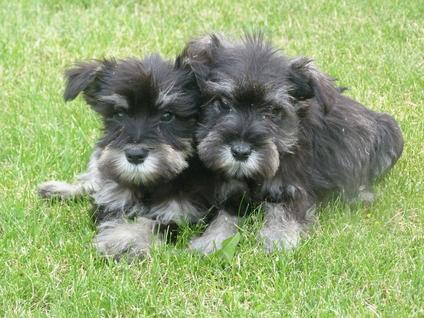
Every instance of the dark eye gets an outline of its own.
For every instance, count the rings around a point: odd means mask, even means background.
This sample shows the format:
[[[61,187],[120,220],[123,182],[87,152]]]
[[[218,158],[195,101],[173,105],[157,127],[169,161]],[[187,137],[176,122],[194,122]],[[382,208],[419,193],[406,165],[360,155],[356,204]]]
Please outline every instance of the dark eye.
[[[127,113],[123,110],[118,109],[118,111],[117,109],[114,113],[114,117],[117,118],[123,118],[126,114]]]
[[[215,101],[215,104],[217,108],[220,112],[227,112],[231,111],[231,107],[229,101],[225,99],[219,99]]]
[[[173,120],[175,116],[175,115],[170,112],[166,112],[161,115],[160,120],[162,122],[169,122]]]
[[[281,107],[274,107],[272,110],[272,115],[276,117],[281,117],[283,115],[284,111]]]

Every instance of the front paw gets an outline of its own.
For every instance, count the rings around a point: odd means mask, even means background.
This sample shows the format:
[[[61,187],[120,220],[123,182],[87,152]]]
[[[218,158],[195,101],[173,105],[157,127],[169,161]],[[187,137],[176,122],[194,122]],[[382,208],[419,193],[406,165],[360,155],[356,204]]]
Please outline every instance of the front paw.
[[[374,194],[370,191],[363,190],[358,193],[358,195],[357,199],[359,203],[362,203],[366,205],[370,205],[374,202],[375,198]]]
[[[277,203],[289,200],[294,200],[298,198],[300,193],[300,189],[293,185],[289,185],[277,184],[268,189],[268,193],[265,196],[266,201],[273,203]]]
[[[222,248],[222,243],[228,238],[234,235],[237,231],[238,217],[230,214],[222,209],[208,227],[204,233],[200,236],[192,239],[189,244],[189,249],[196,250],[203,254],[210,254]]]
[[[201,236],[196,237],[192,239],[191,240],[189,244],[189,249],[198,251],[199,252],[206,255],[214,252],[222,248],[222,243],[228,238],[232,236],[232,234],[226,235],[224,233],[220,234],[205,234]]]
[[[135,223],[127,223],[115,221],[104,222],[99,228],[99,232],[94,239],[94,246],[101,255],[119,260],[123,255],[127,255],[128,260],[131,260],[143,258],[148,255],[150,249],[155,240],[159,242],[159,238],[154,236],[155,221],[145,219],[141,221],[139,220]]]
[[[285,198],[285,187],[282,185],[277,185],[279,186],[275,186],[271,189],[270,189],[268,193],[265,197],[266,201],[275,203],[283,201]]]
[[[38,193],[42,198],[49,199],[57,198],[63,200],[71,198],[75,195],[75,186],[69,183],[64,182],[60,181],[56,181],[48,181],[40,184],[37,189]]]
[[[263,245],[266,252],[268,253],[272,252],[276,250],[291,250],[295,248],[298,244],[300,240],[301,229],[299,225],[294,221],[293,223],[284,228],[280,228],[276,226],[266,226],[261,230],[259,234],[258,239]]]
[[[222,247],[222,242],[226,239],[219,239],[203,235],[204,236],[198,236],[194,238],[192,238],[189,244],[189,248],[192,250],[195,250],[205,255],[210,254],[218,250]]]

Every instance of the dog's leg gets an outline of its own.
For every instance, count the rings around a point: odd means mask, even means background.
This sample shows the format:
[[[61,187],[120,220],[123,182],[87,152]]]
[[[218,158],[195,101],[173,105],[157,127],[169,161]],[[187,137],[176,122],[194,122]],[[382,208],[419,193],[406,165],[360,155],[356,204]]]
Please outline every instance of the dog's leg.
[[[394,118],[387,114],[383,113],[379,113],[376,115],[377,123],[377,141],[375,146],[376,150],[375,159],[371,166],[371,178],[374,180],[382,176],[393,167],[402,154],[404,143],[401,130]]]
[[[100,150],[96,149],[92,155],[89,162],[87,171],[84,173],[79,175],[74,183],[68,183],[63,181],[59,181],[53,180],[42,183],[38,185],[37,189],[39,195],[43,198],[49,199],[56,198],[63,200],[70,199],[75,199],[94,192],[98,189],[100,181],[100,174],[97,167],[97,161],[99,156]]]
[[[152,220],[140,216],[134,223],[129,223],[123,219],[118,219],[101,223],[98,227],[98,233],[94,239],[94,245],[98,252],[104,256],[113,258],[118,260],[124,255],[126,255],[129,261],[147,256],[152,244],[156,242],[160,243],[162,239],[159,235],[155,235],[158,229],[158,223]]]
[[[282,203],[264,203],[265,218],[265,222],[264,226],[260,232],[258,239],[264,244],[264,247],[267,252],[271,252],[276,249],[279,250],[283,249],[288,250],[295,248],[298,244],[301,238],[301,235],[307,231],[308,226],[312,221],[315,208],[313,204],[306,206],[302,202],[297,208],[294,204],[286,205]],[[300,210],[294,210],[300,208]]]
[[[371,185],[362,185],[353,191],[345,191],[347,190],[342,191],[342,197],[347,203],[352,204],[356,204],[356,203],[368,205],[372,204],[374,202],[375,198]]]
[[[196,250],[204,254],[209,254],[215,251],[220,249],[224,240],[236,234],[237,230],[238,220],[238,216],[232,215],[225,211],[226,210],[221,210],[216,217],[207,228],[203,235],[194,238],[190,241],[189,248]]]
[[[53,180],[42,183],[38,186],[38,191],[39,195],[43,198],[49,199],[56,198],[63,200],[71,199],[75,199],[91,193],[96,191],[98,184],[93,180],[83,180],[79,179],[74,183],[68,183],[66,182]],[[89,173],[81,175],[82,179]]]
[[[381,177],[389,171],[401,156],[403,149],[403,139],[401,131],[397,123],[390,115],[383,113],[375,113],[376,125],[376,133],[374,143],[371,148],[370,164],[363,173],[362,182],[357,186],[352,189],[346,189],[343,191],[343,195],[347,202],[352,203],[370,204],[374,201],[375,197],[372,190],[372,183],[377,179]]]
[[[361,186],[360,185],[358,194],[357,199],[360,203],[369,204],[373,203],[375,197],[370,186]]]

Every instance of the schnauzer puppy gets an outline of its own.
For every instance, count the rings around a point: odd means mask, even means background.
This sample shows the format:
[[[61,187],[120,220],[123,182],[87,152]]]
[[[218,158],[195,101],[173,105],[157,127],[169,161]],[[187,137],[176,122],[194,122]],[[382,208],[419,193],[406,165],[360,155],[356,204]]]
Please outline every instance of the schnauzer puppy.
[[[202,94],[202,112],[197,134],[198,154],[203,163],[215,172],[215,202],[220,208],[219,214],[202,236],[191,240],[192,248],[208,253],[219,247],[224,239],[235,233],[237,222],[237,209],[242,199],[253,204],[262,204],[265,215],[265,222],[259,236],[267,251],[284,248],[289,249],[295,247],[313,220],[315,205],[327,195],[336,191],[348,200],[373,201],[372,185],[375,180],[389,170],[400,157],[403,147],[402,134],[396,121],[388,114],[375,112],[342,94],[343,89],[336,87],[331,78],[317,69],[309,59],[303,57],[291,58],[284,56],[263,40],[262,35],[246,36],[241,42],[231,42],[219,35],[211,35],[189,42],[181,56],[189,62],[196,75]]]
[[[130,257],[139,257],[146,253],[153,240],[153,232],[158,231],[158,226],[172,223],[195,222],[207,214],[207,173],[200,162],[193,153],[193,137],[197,121],[199,94],[195,78],[190,68],[182,65],[177,58],[174,65],[155,54],[142,60],[135,59],[92,61],[82,63],[66,71],[67,84],[64,96],[66,101],[73,100],[81,91],[87,103],[103,118],[104,134],[97,143],[89,163],[87,172],[79,176],[76,182],[72,184],[58,181],[52,181],[41,184],[38,189],[41,196],[47,198],[57,197],[62,199],[73,198],[89,194],[94,202],[94,218],[98,225],[98,233],[95,239],[95,245],[98,251],[108,256],[118,258],[125,252]],[[131,217],[136,219],[134,223],[125,222]]]

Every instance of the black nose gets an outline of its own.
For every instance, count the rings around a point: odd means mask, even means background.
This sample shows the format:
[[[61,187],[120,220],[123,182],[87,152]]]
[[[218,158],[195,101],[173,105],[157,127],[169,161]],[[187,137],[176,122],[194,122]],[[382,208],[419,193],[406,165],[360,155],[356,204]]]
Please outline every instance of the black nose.
[[[134,149],[129,149],[125,151],[125,156],[126,154],[127,161],[133,164],[139,164],[143,163],[145,159],[148,155],[149,150],[142,148],[136,148]]]
[[[250,155],[252,151],[251,146],[248,144],[244,142],[239,142],[232,144],[231,149],[232,154],[235,159],[241,161],[246,161]]]

